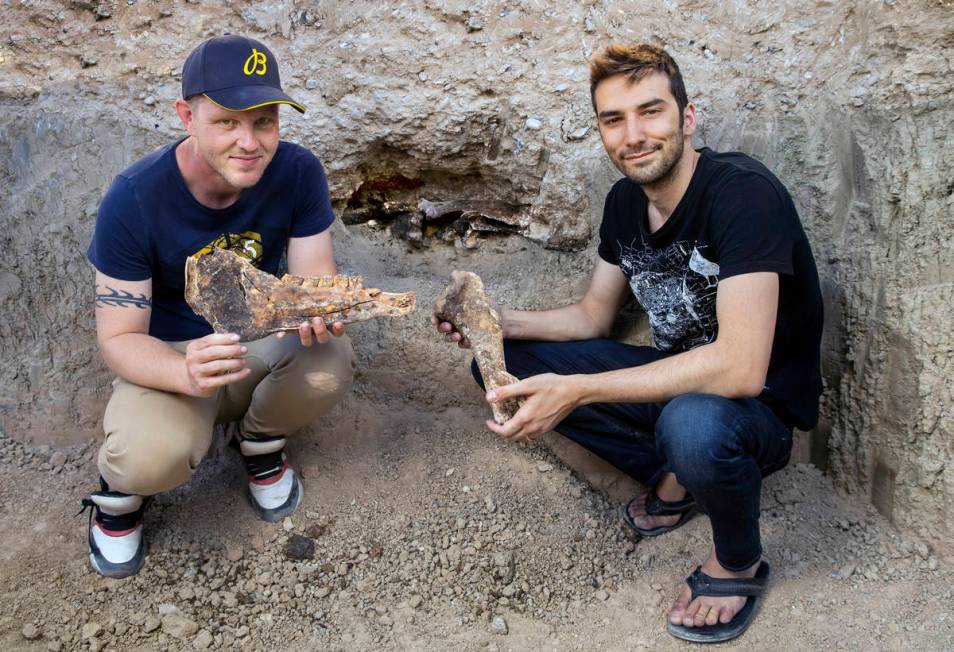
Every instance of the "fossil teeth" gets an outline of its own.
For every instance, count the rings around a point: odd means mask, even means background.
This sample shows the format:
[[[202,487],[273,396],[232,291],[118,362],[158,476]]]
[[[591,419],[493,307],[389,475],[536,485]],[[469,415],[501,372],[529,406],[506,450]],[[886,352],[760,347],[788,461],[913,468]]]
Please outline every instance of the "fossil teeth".
[[[216,332],[235,332],[244,340],[260,339],[274,332],[297,329],[300,323],[319,315],[329,324],[336,321],[350,323],[382,317],[391,317],[409,314],[415,307],[415,293],[390,293],[364,288],[361,277],[344,276],[302,277],[286,275],[279,279],[256,268],[240,256],[228,250],[213,248],[211,252],[196,258],[188,258],[185,267],[186,284],[185,299],[192,309],[207,320]]]

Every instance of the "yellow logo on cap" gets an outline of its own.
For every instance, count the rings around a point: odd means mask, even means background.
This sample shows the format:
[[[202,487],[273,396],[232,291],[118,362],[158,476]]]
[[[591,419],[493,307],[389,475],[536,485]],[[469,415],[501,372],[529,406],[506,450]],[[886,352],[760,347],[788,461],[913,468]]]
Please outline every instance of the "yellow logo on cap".
[[[260,52],[253,48],[252,53],[245,61],[243,71],[245,75],[250,76],[254,74],[262,76],[266,74],[267,66],[267,59],[265,54]]]

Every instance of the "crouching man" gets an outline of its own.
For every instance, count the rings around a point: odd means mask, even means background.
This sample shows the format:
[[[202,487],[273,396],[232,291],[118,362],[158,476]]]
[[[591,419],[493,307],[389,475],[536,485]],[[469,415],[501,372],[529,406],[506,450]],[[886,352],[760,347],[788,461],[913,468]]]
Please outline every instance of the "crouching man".
[[[321,318],[301,325],[295,336],[273,335],[257,341],[240,342],[237,334],[216,334],[184,301],[184,261],[216,247],[231,249],[273,275],[286,254],[289,273],[301,276],[332,275],[336,271],[329,228],[333,220],[326,178],[319,160],[305,148],[279,139],[279,105],[288,104],[302,113],[305,109],[282,91],[277,62],[264,44],[239,36],[223,36],[201,43],[189,56],[182,70],[182,96],[174,105],[187,135],[139,160],[117,177],[102,201],[88,256],[95,268],[95,311],[98,345],[107,364],[117,375],[104,417],[105,440],[97,456],[102,488],[83,502],[95,509],[88,533],[91,566],[103,576],[122,577],[137,573],[144,561],[143,512],[149,497],[187,483],[210,446],[215,423],[234,423],[232,444],[245,462],[251,506],[262,519],[272,522],[292,513],[302,500],[302,483],[285,458],[285,438],[331,408],[350,389],[355,359],[342,323],[327,329]]]
[[[759,502],[762,477],[786,465],[791,451],[793,425],[806,430],[815,425],[821,387],[819,358],[823,306],[814,259],[789,193],[764,166],[746,155],[691,148],[698,120],[676,63],[665,51],[649,45],[611,46],[591,61],[591,93],[599,132],[607,153],[623,176],[606,197],[596,264],[588,290],[578,303],[543,312],[501,310],[507,369],[522,381],[488,393],[488,402],[523,396],[523,407],[504,425],[488,422],[489,429],[516,442],[554,430],[593,451],[649,488],[625,507],[622,521],[640,537],[658,536],[682,526],[698,509],[710,517],[713,541],[711,553],[689,577],[669,613],[669,632],[683,639],[713,643],[738,636],[748,626],[769,574],[759,536]],[[631,346],[605,339],[623,303],[633,296],[648,315],[654,347]],[[449,340],[467,346],[451,323],[434,320]]]

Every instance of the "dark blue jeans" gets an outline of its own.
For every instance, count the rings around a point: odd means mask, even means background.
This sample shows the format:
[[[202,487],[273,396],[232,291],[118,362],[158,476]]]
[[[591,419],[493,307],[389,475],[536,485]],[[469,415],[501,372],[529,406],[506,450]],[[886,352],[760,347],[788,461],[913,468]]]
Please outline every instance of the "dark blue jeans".
[[[717,559],[727,570],[744,570],[761,557],[759,523],[761,479],[786,465],[792,448],[792,428],[759,399],[730,399],[708,394],[685,394],[663,403],[597,403],[576,408],[556,427],[556,431],[583,446],[642,483],[652,487],[666,471],[674,472],[679,483],[694,495],[700,509],[710,517]],[[569,342],[504,341],[507,369],[520,379],[544,373],[569,374],[590,374],[639,366],[668,356],[652,347],[636,347],[604,339]],[[473,365],[475,378],[482,384],[477,367]]]

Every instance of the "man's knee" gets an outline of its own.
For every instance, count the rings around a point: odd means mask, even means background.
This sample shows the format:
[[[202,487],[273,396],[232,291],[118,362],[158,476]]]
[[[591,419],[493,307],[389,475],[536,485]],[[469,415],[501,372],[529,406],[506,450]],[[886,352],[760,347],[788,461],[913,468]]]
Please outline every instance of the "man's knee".
[[[680,478],[680,483],[691,476],[700,481],[710,480],[719,473],[725,463],[737,457],[741,452],[735,427],[735,418],[730,399],[708,394],[687,394],[677,397],[669,402],[663,410],[656,425],[656,435],[657,445],[664,456],[668,465]]]
[[[139,433],[134,437],[126,436],[122,433],[111,433],[99,450],[98,465],[101,474],[112,490],[141,495],[152,495],[173,489],[189,481],[201,460],[201,455],[197,453],[193,439],[185,434],[159,430],[152,433]]]
[[[309,358],[302,375],[306,390],[316,398],[332,398],[339,401],[350,389],[353,380],[356,363],[353,347],[349,338],[344,336],[333,339],[325,344],[306,349]]]

